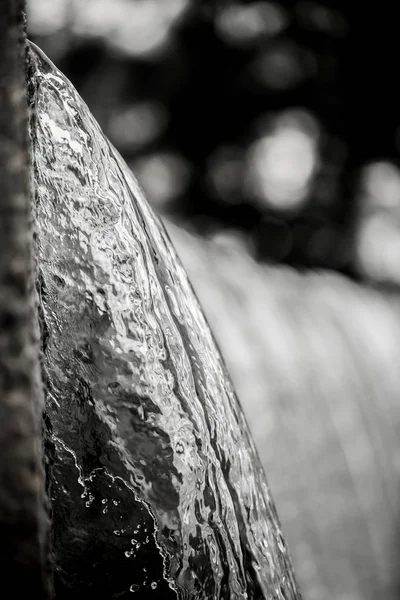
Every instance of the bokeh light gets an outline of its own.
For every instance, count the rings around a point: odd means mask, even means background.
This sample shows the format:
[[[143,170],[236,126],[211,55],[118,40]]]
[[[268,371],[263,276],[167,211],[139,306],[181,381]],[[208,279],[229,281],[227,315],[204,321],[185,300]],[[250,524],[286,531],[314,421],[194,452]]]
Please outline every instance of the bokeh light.
[[[69,0],[28,0],[27,7],[29,18],[29,28],[32,33],[42,35],[48,35],[53,34],[63,28],[68,20],[69,14],[70,4]]]
[[[318,2],[305,0],[296,4],[295,11],[298,18],[304,27],[311,30],[316,30],[340,37],[346,35],[348,32],[348,26],[346,21],[341,13],[333,7],[324,5]]]
[[[356,256],[360,271],[370,280],[385,284],[400,285],[400,170],[394,164],[384,161],[379,161],[366,166],[361,174],[359,197],[359,217],[357,225],[356,244]]]
[[[170,203],[184,192],[190,180],[190,166],[181,156],[168,152],[161,152],[144,156],[132,163],[131,166],[138,179],[141,186],[153,205],[162,213],[167,212],[169,208]]]
[[[58,0],[51,2],[40,0],[30,0],[29,5],[30,28],[33,33],[40,34],[46,34],[61,28],[63,19],[67,22],[72,34],[78,38],[91,38],[100,39],[112,48],[127,55],[150,57],[161,51],[169,40],[170,33],[174,25],[188,7],[189,0],[84,0]]]
[[[248,185],[259,202],[278,210],[289,210],[298,209],[306,201],[308,192],[318,165],[318,124],[312,116],[304,111],[289,111],[281,114],[277,117],[270,131],[254,142],[249,151],[248,162]]]
[[[248,5],[238,4],[234,4],[223,8],[219,13],[216,20],[216,26],[220,35],[227,43],[246,46],[257,42],[261,39],[270,37],[282,32],[286,26],[287,22],[287,16],[283,8],[277,4],[270,2],[254,2]]]
[[[155,140],[161,134],[167,123],[167,115],[165,110],[161,104],[154,102],[148,101],[130,105],[113,112],[110,116],[108,124],[108,133],[111,140],[116,142],[122,151],[138,149]]]
[[[215,151],[210,157],[208,163],[208,172],[207,174],[208,182],[215,194],[223,201],[229,203],[236,203],[242,200],[243,185],[245,173],[245,155],[242,149],[236,147],[222,146]]]
[[[280,91],[292,88],[302,83],[305,78],[312,74],[315,69],[315,61],[294,43],[289,40],[279,40],[271,47],[266,48],[260,51],[255,60],[252,66],[252,73],[255,79],[268,88],[273,90]]]

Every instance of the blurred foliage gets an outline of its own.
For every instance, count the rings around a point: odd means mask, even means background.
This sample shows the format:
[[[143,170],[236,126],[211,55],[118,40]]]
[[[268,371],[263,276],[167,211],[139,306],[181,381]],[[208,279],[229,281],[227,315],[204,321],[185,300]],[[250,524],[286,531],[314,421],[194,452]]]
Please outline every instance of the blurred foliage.
[[[399,223],[390,216],[400,208],[400,173],[398,169],[399,97],[393,77],[396,55],[394,26],[387,11],[379,13],[375,5],[352,11],[350,2],[270,1],[121,0],[28,0],[30,35],[74,83],[113,143],[132,167],[150,199],[161,213],[180,218],[202,234],[217,235],[224,229],[259,260],[286,263],[301,268],[324,267],[383,282],[400,283],[397,233]],[[370,225],[371,217],[383,214],[386,227]]]

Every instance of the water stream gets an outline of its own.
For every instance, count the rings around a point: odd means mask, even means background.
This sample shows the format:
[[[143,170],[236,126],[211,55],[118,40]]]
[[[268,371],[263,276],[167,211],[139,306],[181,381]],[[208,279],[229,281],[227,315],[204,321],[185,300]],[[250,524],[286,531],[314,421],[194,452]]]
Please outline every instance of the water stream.
[[[46,416],[49,492],[52,503],[56,598],[137,598],[224,599],[299,598],[275,509],[242,412],[211,333],[183,269],[161,223],[150,208],[129,169],[107,139],[73,86],[35,46],[31,46],[29,84],[35,192],[35,214],[44,364],[47,393]]]

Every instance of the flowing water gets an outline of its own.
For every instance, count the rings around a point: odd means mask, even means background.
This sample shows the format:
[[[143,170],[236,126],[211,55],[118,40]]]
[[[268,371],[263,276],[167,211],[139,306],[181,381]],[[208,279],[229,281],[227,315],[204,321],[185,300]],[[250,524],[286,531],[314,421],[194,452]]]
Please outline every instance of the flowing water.
[[[30,51],[29,90],[35,190],[35,213],[43,351],[47,393],[46,416],[46,451],[50,497],[52,502],[56,598],[132,598],[167,598],[218,599],[299,598],[277,517],[247,426],[207,323],[164,228],[149,207],[128,167],[104,136],[90,111],[69,82],[33,44]]]

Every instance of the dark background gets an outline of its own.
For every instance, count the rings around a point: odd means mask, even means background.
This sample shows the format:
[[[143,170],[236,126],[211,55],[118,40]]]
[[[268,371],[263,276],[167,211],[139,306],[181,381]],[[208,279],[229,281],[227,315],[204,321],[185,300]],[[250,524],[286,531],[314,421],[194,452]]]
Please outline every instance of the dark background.
[[[222,234],[261,261],[290,264],[300,268],[325,268],[337,270],[354,277],[396,286],[400,280],[399,218],[400,206],[398,53],[396,6],[347,2],[267,1],[125,0],[32,0],[28,1],[29,34],[77,87],[106,133],[131,166],[156,209],[209,236]]]

